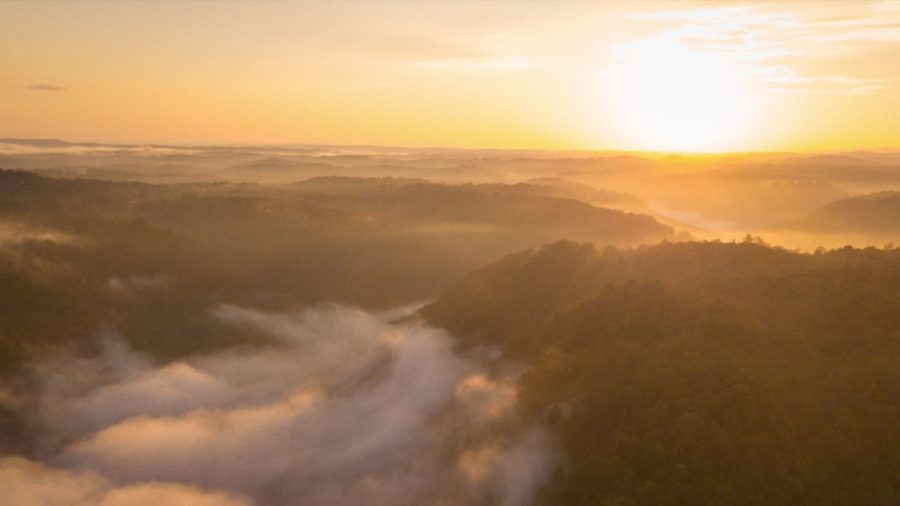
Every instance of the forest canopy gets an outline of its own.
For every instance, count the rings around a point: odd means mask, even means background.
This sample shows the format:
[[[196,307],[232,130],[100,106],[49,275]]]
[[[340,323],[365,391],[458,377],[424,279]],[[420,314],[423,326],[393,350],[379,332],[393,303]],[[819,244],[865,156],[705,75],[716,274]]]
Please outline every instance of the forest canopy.
[[[506,257],[469,275],[420,312],[430,322],[452,330],[470,346],[498,346],[528,366],[520,382],[522,402],[534,416],[548,420],[563,439],[571,464],[559,472],[542,496],[548,504],[895,504],[900,498],[900,410],[900,311],[900,251],[846,248],[817,254],[799,254],[750,242],[742,243],[682,243],[625,249],[561,242]]]

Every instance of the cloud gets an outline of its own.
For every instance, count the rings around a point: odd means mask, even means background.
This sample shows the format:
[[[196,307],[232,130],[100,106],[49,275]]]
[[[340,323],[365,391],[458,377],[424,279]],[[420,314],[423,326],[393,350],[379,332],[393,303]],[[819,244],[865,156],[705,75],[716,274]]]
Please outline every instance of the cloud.
[[[32,84],[27,87],[27,89],[35,91],[69,91],[68,89],[60,86],[49,84]]]
[[[448,40],[421,33],[379,31],[375,32],[358,34],[359,39],[354,47],[355,50],[372,53],[386,58],[399,59],[405,59],[409,61],[416,61],[426,58],[438,59],[481,56],[482,52],[478,47],[462,40]]]
[[[788,67],[780,65],[755,68],[754,75],[759,81],[776,85],[768,89],[772,92],[783,93],[816,93],[862,95],[878,92],[886,87],[881,79],[870,79],[847,77],[836,75],[814,76],[800,75]]]
[[[531,68],[535,66],[529,59],[522,57],[457,57],[438,60],[419,62],[417,65],[421,67],[449,71],[471,72],[476,71],[487,71],[518,70]]]
[[[753,6],[708,7],[637,14],[629,17],[641,20],[669,21],[676,24],[651,36],[612,46],[613,63],[602,72],[613,79],[631,72],[633,67],[641,65],[648,52],[675,52],[675,48],[691,59],[710,62],[749,82],[754,82],[773,93],[820,93],[861,95],[875,93],[888,87],[884,77],[846,75],[846,63],[834,63],[830,72],[828,59],[846,54],[860,53],[900,43],[900,2],[858,3],[856,12],[839,18],[832,18],[794,12],[772,11]]]
[[[142,290],[160,290],[166,287],[172,280],[170,276],[136,276],[132,275],[124,278],[110,278],[107,282],[107,289],[110,293],[126,297]]]
[[[7,244],[15,244],[32,241],[51,241],[60,244],[71,243],[76,241],[75,237],[56,230],[51,229],[18,222],[4,220],[0,222],[0,246]]]
[[[522,424],[516,413],[515,373],[497,373],[486,354],[458,355],[448,334],[420,323],[392,324],[397,312],[373,314],[338,306],[309,309],[297,314],[276,314],[228,305],[216,308],[212,314],[224,323],[263,333],[278,341],[273,347],[231,350],[157,366],[110,335],[102,355],[88,359],[61,357],[38,367],[36,376],[44,385],[32,416],[45,433],[46,460],[62,467],[72,476],[97,476],[116,484],[174,483],[249,497],[264,504],[477,504],[492,499],[512,506],[530,504],[539,485],[551,474],[555,452],[551,438],[541,427]]]
[[[0,504],[23,506],[146,506],[164,504],[184,506],[250,506],[250,500],[233,494],[204,490],[198,487],[174,483],[149,482],[118,487],[93,472],[75,472],[48,466],[19,457],[0,458]]]

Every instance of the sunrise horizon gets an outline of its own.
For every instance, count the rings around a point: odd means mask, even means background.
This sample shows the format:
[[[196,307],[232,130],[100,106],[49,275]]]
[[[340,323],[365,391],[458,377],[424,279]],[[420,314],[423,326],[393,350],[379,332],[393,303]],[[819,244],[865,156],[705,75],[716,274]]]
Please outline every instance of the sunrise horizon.
[[[133,146],[159,146],[183,148],[198,147],[323,147],[346,148],[383,148],[391,150],[400,150],[404,149],[426,151],[433,150],[489,152],[533,152],[567,154],[606,155],[642,155],[652,157],[659,157],[673,155],[686,155],[700,157],[711,157],[727,155],[772,155],[843,154],[856,152],[887,153],[900,152],[900,144],[868,147],[856,146],[829,148],[817,148],[789,150],[785,149],[733,150],[677,151],[574,147],[566,148],[513,146],[509,147],[399,144],[381,144],[299,141],[207,141],[203,140],[191,141],[93,139],[84,139],[53,137],[8,137],[0,137],[0,143],[5,141],[28,142],[56,142],[74,145]]]
[[[0,74],[0,87],[10,99],[0,105],[0,136],[143,142],[364,144],[390,146],[707,153],[791,151],[798,152],[895,148],[900,137],[900,120],[885,111],[900,109],[900,66],[893,54],[900,2],[735,4],[645,1],[604,3],[602,7],[578,2],[557,4],[550,16],[541,2],[489,4],[314,2],[249,4],[238,9],[217,4],[138,3],[127,7],[110,3],[45,4],[5,3],[0,21],[0,57],[9,62]],[[71,20],[87,29],[73,32]]]

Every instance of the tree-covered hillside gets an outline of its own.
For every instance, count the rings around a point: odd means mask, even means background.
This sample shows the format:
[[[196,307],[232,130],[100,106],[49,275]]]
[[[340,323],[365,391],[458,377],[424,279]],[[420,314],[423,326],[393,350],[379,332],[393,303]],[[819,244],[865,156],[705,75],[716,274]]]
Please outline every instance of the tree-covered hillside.
[[[0,171],[0,361],[6,374],[15,369],[30,348],[92,341],[104,324],[114,327],[136,348],[166,358],[236,343],[227,333],[208,324],[207,310],[219,303],[243,303],[271,309],[334,302],[381,308],[431,299],[454,280],[476,266],[517,249],[569,237],[623,244],[672,236],[672,229],[648,216],[595,207],[579,201],[552,197],[511,185],[444,185],[409,179],[322,178],[289,185],[209,183],[163,185],[72,179],[52,179],[21,171]]]
[[[892,191],[885,191],[838,200],[824,206],[802,219],[787,224],[785,228],[789,228],[819,232],[842,233],[855,233],[864,232],[888,234],[900,238],[900,192]]]
[[[742,244],[687,243],[623,249],[562,242],[507,257],[468,276],[421,312],[428,320],[465,337],[468,344],[497,345],[528,367],[520,382],[522,401],[533,416],[545,418],[563,440],[568,459],[542,497],[549,504],[897,504],[900,500],[900,318],[900,251],[844,249],[813,255],[798,254],[748,241]]]

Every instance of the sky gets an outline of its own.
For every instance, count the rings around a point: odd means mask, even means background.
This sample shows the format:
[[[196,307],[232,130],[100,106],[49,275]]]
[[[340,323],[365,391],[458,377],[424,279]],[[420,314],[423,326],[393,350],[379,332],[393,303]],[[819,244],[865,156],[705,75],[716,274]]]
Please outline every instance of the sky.
[[[140,143],[290,143],[652,151],[794,151],[896,148],[900,137],[900,1],[813,2],[730,2],[358,1],[321,2],[0,2],[0,137]]]

